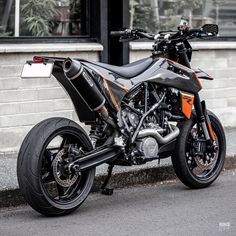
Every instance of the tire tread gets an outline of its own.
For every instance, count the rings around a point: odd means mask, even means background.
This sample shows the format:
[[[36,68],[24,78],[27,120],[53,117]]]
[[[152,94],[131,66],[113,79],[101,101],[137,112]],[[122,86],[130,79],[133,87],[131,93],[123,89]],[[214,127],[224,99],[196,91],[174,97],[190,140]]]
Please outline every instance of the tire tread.
[[[19,152],[17,163],[17,175],[19,186],[26,200],[32,208],[41,213],[48,216],[63,215],[67,214],[75,210],[79,206],[77,206],[72,209],[59,209],[53,206],[48,202],[44,196],[40,187],[39,178],[38,164],[42,146],[49,136],[56,130],[62,128],[69,125],[72,129],[76,129],[80,134],[83,140],[89,147],[91,149],[91,144],[87,135],[83,129],[76,123],[66,118],[54,117],[42,121],[33,127],[24,139]],[[94,179],[95,169],[90,170],[94,172],[93,177]]]

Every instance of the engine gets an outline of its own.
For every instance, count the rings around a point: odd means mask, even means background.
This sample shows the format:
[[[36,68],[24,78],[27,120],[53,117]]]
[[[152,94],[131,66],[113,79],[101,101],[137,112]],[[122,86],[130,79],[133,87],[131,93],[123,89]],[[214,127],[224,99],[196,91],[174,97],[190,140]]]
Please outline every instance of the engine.
[[[136,142],[135,143],[135,148],[132,155],[144,156],[145,157],[149,158],[153,158],[157,157],[158,153],[158,147],[159,147],[158,143],[156,139],[150,136],[149,136],[142,138],[138,138]],[[123,112],[123,118],[125,121],[130,132],[133,133],[138,125],[139,123],[139,116],[134,112],[130,111],[130,109],[125,109]],[[151,129],[157,130],[161,133],[163,133],[163,131],[158,124],[158,119],[153,115],[151,115],[147,117],[143,123],[142,128],[142,130]],[[130,107],[133,106],[132,101],[129,105]]]
[[[144,162],[149,160],[158,158],[159,147],[167,143],[179,135],[179,129],[175,126],[171,125],[169,122],[168,117],[166,112],[172,108],[165,102],[166,98],[165,90],[153,87],[146,89],[141,86],[137,90],[132,92],[124,101],[121,114],[124,125],[126,132],[131,138],[130,155],[134,158],[135,162]]]
[[[90,136],[94,147],[95,147],[105,144],[113,144],[123,149],[124,151],[125,160],[131,160],[131,164],[133,163],[138,164],[158,158],[158,154],[160,146],[166,144],[179,135],[179,129],[175,126],[170,125],[169,120],[171,113],[172,106],[175,107],[173,92],[169,100],[167,95],[170,89],[165,88],[159,85],[145,82],[142,84],[134,88],[126,94],[121,103],[121,112],[118,112],[118,118],[110,109],[106,107],[106,99],[97,86],[90,74],[79,61],[68,59],[64,60],[63,67],[64,73],[68,80],[74,92],[78,93],[85,101],[91,110],[96,111],[100,117],[95,125],[91,127]],[[116,123],[116,119],[118,120],[118,124]]]

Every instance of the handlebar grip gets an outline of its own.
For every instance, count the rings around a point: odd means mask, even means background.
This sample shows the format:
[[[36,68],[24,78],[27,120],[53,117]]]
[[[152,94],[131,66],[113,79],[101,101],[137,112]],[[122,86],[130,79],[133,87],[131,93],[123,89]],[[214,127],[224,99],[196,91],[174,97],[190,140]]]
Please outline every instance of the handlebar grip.
[[[126,34],[126,31],[111,31],[110,34],[111,37],[118,37],[122,36]]]

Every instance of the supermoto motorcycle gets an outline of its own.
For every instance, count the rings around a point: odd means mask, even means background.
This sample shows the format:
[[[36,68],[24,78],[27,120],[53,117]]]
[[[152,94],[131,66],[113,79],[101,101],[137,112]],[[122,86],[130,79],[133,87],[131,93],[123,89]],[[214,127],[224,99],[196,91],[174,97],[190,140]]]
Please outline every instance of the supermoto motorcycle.
[[[72,102],[80,121],[91,127],[89,135],[75,122],[66,118],[56,117],[47,119],[34,126],[24,140],[20,149],[17,166],[17,172],[20,189],[29,205],[42,214],[52,216],[68,214],[76,209],[84,202],[92,187],[95,175],[95,168],[105,162],[109,166],[107,178],[101,188],[103,193],[112,194],[111,190],[106,187],[114,165],[120,165],[124,166],[139,165],[171,156],[174,169],[179,179],[187,186],[191,188],[203,188],[209,186],[219,175],[224,164],[226,145],[224,130],[218,118],[211,111],[207,110],[205,101],[200,101],[199,92],[202,88],[200,79],[213,80],[208,74],[199,69],[192,69],[190,65],[192,50],[188,40],[194,38],[209,37],[216,36],[218,32],[218,25],[208,24],[199,29],[190,29],[186,27],[179,27],[177,31],[163,31],[155,35],[140,29],[127,29],[120,31],[111,32],[112,36],[120,37],[120,40],[130,41],[135,39],[146,38],[154,41],[153,50],[151,56],[120,67],[107,64],[80,59],[45,57],[36,57],[25,64],[22,77],[36,77],[53,75],[66,91]]]

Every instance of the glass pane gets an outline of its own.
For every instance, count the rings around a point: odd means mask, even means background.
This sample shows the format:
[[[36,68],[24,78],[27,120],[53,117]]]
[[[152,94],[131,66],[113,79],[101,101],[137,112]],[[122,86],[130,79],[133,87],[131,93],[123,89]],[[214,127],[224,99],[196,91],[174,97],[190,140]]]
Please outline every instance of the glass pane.
[[[4,1],[0,1],[0,37],[13,36],[14,34],[14,30],[15,18],[14,13],[15,15],[15,9],[14,11],[15,5],[15,1],[13,0],[2,0]]]
[[[162,30],[175,30],[179,23],[182,16],[189,18],[190,24],[193,28],[202,26],[207,23],[215,23],[219,25],[219,30],[220,36],[236,36],[236,0],[167,0],[130,0],[130,26],[133,27],[142,28],[150,32],[155,33]]]
[[[19,7],[20,17],[19,21],[20,23],[20,36],[42,37],[59,36],[88,35],[87,18],[87,11],[86,0],[20,0],[20,9]],[[15,0],[0,0],[0,36],[14,36],[15,12]]]

